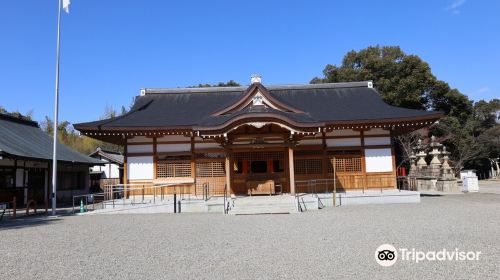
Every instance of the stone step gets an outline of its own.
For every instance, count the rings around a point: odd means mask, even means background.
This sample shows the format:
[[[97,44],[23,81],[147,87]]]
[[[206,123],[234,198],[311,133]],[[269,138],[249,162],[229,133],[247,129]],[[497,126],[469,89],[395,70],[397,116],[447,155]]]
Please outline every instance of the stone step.
[[[289,203],[295,201],[294,197],[287,196],[285,197],[248,197],[232,199],[235,203],[244,204],[274,204],[284,204]]]
[[[269,214],[282,214],[297,213],[295,197],[287,196],[255,196],[253,197],[249,197],[237,198],[230,202],[231,210],[230,208],[229,214],[236,215],[246,215]]]
[[[297,210],[294,205],[290,206],[290,205],[286,206],[271,206],[247,207],[243,207],[237,208],[239,207],[232,208],[229,212],[229,214],[234,215],[242,215],[265,214],[284,214],[297,213]]]

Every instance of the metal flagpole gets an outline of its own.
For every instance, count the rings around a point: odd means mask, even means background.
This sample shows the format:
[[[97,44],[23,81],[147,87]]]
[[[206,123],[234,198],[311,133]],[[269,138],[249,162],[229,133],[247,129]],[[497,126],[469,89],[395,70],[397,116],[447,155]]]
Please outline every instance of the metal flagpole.
[[[61,14],[62,0],[58,0],[58,10],[57,33],[57,40],[56,63],[56,70],[55,93],[55,101],[53,129],[53,163],[52,174],[52,215],[55,216],[56,214],[56,201],[57,179],[57,146],[58,118],[59,96],[59,83],[60,51],[60,42],[61,20]]]

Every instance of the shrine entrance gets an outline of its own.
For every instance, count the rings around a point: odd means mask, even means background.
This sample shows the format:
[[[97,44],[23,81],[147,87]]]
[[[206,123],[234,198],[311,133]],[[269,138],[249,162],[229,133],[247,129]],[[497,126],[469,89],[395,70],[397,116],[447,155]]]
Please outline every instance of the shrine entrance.
[[[284,192],[288,192],[288,175],[286,164],[285,153],[284,149],[276,149],[265,151],[239,151],[233,153],[233,180],[232,189],[235,194],[244,195],[269,195],[280,194]]]

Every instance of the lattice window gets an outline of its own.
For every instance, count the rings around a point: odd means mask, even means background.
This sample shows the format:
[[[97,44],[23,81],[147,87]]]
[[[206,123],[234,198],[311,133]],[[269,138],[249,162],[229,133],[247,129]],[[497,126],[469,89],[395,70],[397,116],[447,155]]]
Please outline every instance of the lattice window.
[[[360,156],[354,156],[350,157],[336,157],[335,159],[331,158],[329,159],[328,170],[329,174],[334,172],[333,168],[333,164],[335,164],[335,168],[337,173],[357,173],[362,172],[362,161]]]
[[[196,176],[199,177],[225,177],[225,163],[223,162],[199,162],[197,163],[196,164]]]
[[[186,177],[191,177],[191,165],[190,161],[158,161],[157,168],[157,177],[160,178],[165,178]]]
[[[321,174],[322,172],[322,159],[318,159],[314,158],[316,159],[295,159],[294,162],[294,173],[297,174]]]

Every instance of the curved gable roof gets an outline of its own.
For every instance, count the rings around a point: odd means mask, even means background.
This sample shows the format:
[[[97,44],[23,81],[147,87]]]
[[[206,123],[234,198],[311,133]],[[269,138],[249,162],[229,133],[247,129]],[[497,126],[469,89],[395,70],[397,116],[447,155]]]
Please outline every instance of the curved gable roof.
[[[191,129],[219,125],[236,116],[243,116],[250,113],[248,106],[242,106],[256,89],[265,89],[267,97],[278,105],[274,111],[253,111],[251,117],[266,116],[272,114],[303,124],[317,123],[334,124],[338,123],[373,122],[382,122],[402,120],[435,120],[441,117],[443,113],[408,109],[391,106],[383,102],[376,90],[370,86],[372,82],[301,85],[270,86],[266,88],[259,84],[254,84],[249,87],[205,88],[165,89],[146,89],[143,95],[137,97],[134,105],[128,113],[116,118],[94,122],[76,124],[74,128],[84,131],[109,131]]]

